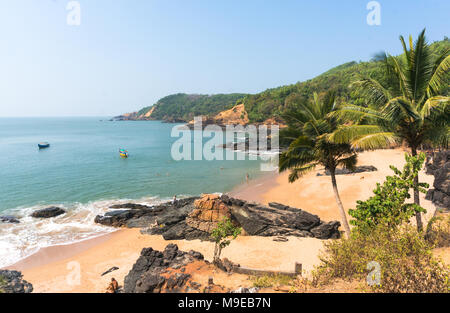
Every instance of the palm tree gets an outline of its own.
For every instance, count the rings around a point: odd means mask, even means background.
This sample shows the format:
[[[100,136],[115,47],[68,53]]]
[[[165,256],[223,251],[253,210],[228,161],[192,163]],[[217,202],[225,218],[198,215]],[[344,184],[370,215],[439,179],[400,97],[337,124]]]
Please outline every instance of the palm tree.
[[[369,102],[369,108],[352,105],[345,105],[332,115],[351,123],[339,127],[329,138],[330,142],[339,143],[349,142],[354,149],[370,149],[385,148],[395,143],[406,143],[413,156],[417,156],[417,150],[425,143],[435,143],[448,142],[449,134],[449,97],[441,96],[439,94],[442,87],[448,86],[448,73],[450,66],[449,48],[438,56],[433,56],[426,41],[424,28],[414,43],[410,35],[409,40],[409,50],[406,44],[404,38],[399,36],[405,54],[398,57],[387,55],[383,61],[386,66],[387,80],[384,84],[368,77],[363,78],[352,84],[365,94]],[[418,184],[419,180],[418,175],[414,180],[414,203],[420,205]],[[420,232],[423,228],[420,212],[416,212],[417,227]]]
[[[344,143],[332,143],[327,140],[327,136],[337,128],[337,123],[335,118],[329,117],[329,113],[336,109],[335,92],[328,92],[321,102],[316,92],[312,102],[302,103],[298,103],[284,112],[283,117],[289,127],[280,132],[280,141],[281,145],[288,145],[288,149],[280,155],[279,171],[282,172],[290,169],[289,182],[294,182],[306,172],[313,169],[318,165],[322,165],[330,173],[333,188],[336,200],[340,213],[343,227],[348,237],[350,234],[350,229],[342,203],[339,194],[335,175],[337,166],[341,165],[352,170],[356,166],[357,157],[350,144]]]

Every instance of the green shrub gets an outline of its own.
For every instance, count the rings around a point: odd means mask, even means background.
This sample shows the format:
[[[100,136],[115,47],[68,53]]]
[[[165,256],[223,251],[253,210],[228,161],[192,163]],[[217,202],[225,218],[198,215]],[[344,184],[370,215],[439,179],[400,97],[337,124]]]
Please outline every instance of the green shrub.
[[[373,191],[375,195],[364,201],[357,200],[356,210],[350,208],[349,213],[353,218],[350,223],[355,226],[361,231],[368,231],[372,228],[380,223],[384,223],[392,227],[399,225],[404,222],[409,220],[417,212],[427,212],[423,208],[413,203],[405,203],[405,201],[411,197],[410,191],[414,186],[414,179],[418,174],[421,169],[426,156],[422,153],[416,156],[405,155],[406,163],[402,171],[393,166],[389,166],[394,172],[394,176],[387,176],[385,181],[382,185],[377,182],[377,188]],[[426,193],[426,188],[430,187],[425,183],[419,183],[419,191]]]
[[[428,241],[410,225],[393,228],[385,224],[379,224],[368,232],[353,231],[349,239],[340,239],[325,243],[325,252],[320,256],[321,264],[313,272],[313,285],[320,285],[330,283],[333,279],[356,280],[366,280],[371,270],[366,269],[369,263],[375,261],[380,265],[380,285],[367,286],[373,291],[378,292],[449,292],[449,268],[433,257],[432,252],[433,245]]]
[[[272,287],[276,285],[288,285],[292,282],[293,278],[289,276],[280,274],[276,274],[270,275],[266,274],[268,275],[258,276],[253,276],[249,279],[253,282],[253,287],[264,288]]]
[[[0,293],[4,293],[4,291],[5,293],[4,288],[7,284],[7,283],[6,279],[2,276],[0,276]]]
[[[431,244],[438,248],[443,247],[450,247],[450,215],[446,217],[442,216],[437,216],[432,218],[428,224],[425,237]]]
[[[214,263],[220,259],[220,255],[223,248],[224,248],[230,244],[232,239],[234,239],[241,233],[242,229],[234,225],[228,217],[219,222],[216,228],[212,230],[211,234],[211,238],[215,241],[214,259]]]

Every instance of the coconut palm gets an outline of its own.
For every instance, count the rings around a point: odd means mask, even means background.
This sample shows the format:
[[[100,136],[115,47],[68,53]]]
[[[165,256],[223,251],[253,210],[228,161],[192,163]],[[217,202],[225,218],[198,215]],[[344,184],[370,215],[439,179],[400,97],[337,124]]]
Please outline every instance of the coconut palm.
[[[365,94],[369,103],[368,107],[349,105],[342,106],[339,111],[331,114],[351,124],[341,125],[329,138],[330,142],[339,143],[350,142],[354,149],[373,149],[390,147],[393,143],[405,143],[409,148],[413,156],[417,156],[417,150],[425,143],[435,143],[448,142],[449,134],[449,97],[439,95],[441,89],[448,85],[448,73],[450,66],[449,48],[438,56],[434,56],[426,42],[424,29],[413,44],[412,36],[409,37],[409,49],[406,44],[404,38],[399,36],[404,50],[404,55],[397,57],[387,55],[384,61],[387,71],[387,83],[382,83],[368,77],[362,78],[352,84]],[[418,175],[414,180],[414,203],[420,205],[418,184],[419,180]],[[416,219],[419,232],[423,228],[420,212],[416,212]]]
[[[333,190],[340,213],[343,227],[348,237],[350,233],[350,229],[342,203],[339,194],[335,175],[337,166],[341,165],[346,168],[352,169],[356,166],[357,157],[354,151],[348,143],[332,143],[327,140],[327,136],[336,129],[337,123],[335,118],[329,117],[329,113],[336,109],[335,92],[330,92],[325,95],[323,101],[320,101],[318,96],[315,92],[313,101],[304,103],[298,103],[287,109],[283,115],[288,127],[280,132],[280,144],[288,147],[288,149],[280,155],[279,171],[282,172],[290,169],[289,182],[294,182],[305,173],[320,165],[324,166],[326,171],[330,173]]]

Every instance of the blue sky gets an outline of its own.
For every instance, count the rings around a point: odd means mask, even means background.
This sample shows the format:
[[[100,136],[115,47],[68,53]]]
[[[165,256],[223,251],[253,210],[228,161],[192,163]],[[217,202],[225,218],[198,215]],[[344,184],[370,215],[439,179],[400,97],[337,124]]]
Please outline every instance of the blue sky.
[[[369,26],[366,22],[368,1],[350,0],[309,1],[229,0],[79,0],[81,11],[81,26],[70,26],[66,24],[68,0],[0,0],[0,116],[109,116],[136,110],[154,103],[161,97],[178,92],[211,94],[237,92],[255,93],[266,89],[309,79],[333,67],[348,61],[368,60],[378,51],[385,50],[393,54],[399,53],[401,48],[398,38],[399,34],[416,36],[426,26],[429,42],[448,37],[450,2],[446,0],[381,0],[381,26]]]

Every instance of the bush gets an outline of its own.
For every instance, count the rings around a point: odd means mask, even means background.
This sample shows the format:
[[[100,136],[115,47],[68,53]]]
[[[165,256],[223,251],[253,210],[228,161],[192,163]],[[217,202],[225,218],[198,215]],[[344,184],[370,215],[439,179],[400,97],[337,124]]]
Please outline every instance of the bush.
[[[444,217],[446,216],[436,216],[431,219],[427,226],[425,238],[432,244],[437,248],[444,247],[450,247],[450,216]]]
[[[449,292],[449,269],[433,257],[432,252],[433,245],[428,241],[410,225],[405,225],[394,229],[386,224],[378,224],[370,233],[353,230],[351,238],[331,241],[325,244],[325,252],[320,258],[322,263],[313,272],[313,285],[317,286],[328,283],[335,279],[354,280],[366,280],[373,269],[367,269],[369,263],[375,261],[380,265],[380,284],[367,287],[376,292]]]
[[[426,155],[422,153],[415,157],[405,154],[406,163],[402,171],[393,166],[389,166],[394,172],[394,176],[387,176],[383,185],[377,183],[377,188],[373,191],[375,195],[365,201],[357,201],[356,210],[350,209],[348,214],[355,218],[350,221],[352,225],[356,226],[359,231],[368,231],[380,223],[384,223],[392,227],[399,225],[408,220],[417,212],[427,212],[423,208],[413,203],[404,203],[407,199],[411,198],[410,190],[414,188],[414,179],[418,174],[422,167]],[[426,188],[430,187],[425,183],[419,183],[418,188],[420,192],[426,192]]]
[[[234,225],[228,217],[219,222],[216,228],[212,230],[211,234],[211,238],[213,239],[215,243],[214,258],[214,262],[217,262],[220,258],[221,250],[231,243],[231,239],[234,239],[241,233],[242,229]]]
[[[0,276],[0,293],[4,293],[4,291],[5,293],[4,288],[7,284],[7,283],[6,279],[2,276]]]
[[[289,276],[280,274],[276,274],[272,275],[254,276],[253,276],[249,279],[253,282],[253,287],[264,288],[273,287],[271,286],[280,285],[288,285],[292,282],[293,278]]]

